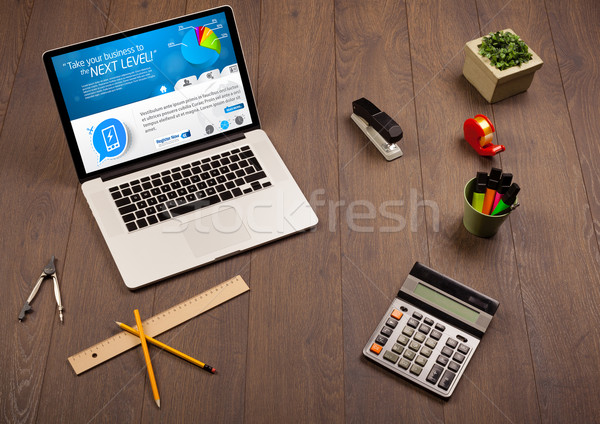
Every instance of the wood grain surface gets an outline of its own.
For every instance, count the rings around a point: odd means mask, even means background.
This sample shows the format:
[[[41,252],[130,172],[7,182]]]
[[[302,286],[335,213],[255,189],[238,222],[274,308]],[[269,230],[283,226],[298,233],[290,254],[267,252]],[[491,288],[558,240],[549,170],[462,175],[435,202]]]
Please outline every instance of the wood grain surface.
[[[0,130],[1,130],[12,89],[23,46],[23,44],[34,0],[22,1],[3,1],[2,10],[0,17],[0,27],[7,29],[2,32],[3,39],[0,45],[0,54],[3,59],[0,63]]]
[[[0,423],[182,422],[269,423],[413,422],[418,423],[600,423],[600,176],[600,121],[599,80],[600,6],[596,0],[448,1],[269,0],[231,1],[263,127],[320,219],[317,228],[133,292],[125,287],[79,186],[40,56],[45,50],[217,6],[220,1],[188,0],[4,0],[0,11],[0,147],[0,247],[0,269],[3,273],[0,328],[6,339],[0,347]],[[497,299],[501,305],[451,399],[446,402],[370,363],[361,355],[364,345],[416,260]],[[217,368],[214,376],[151,346],[152,361],[161,395],[161,410],[154,405],[141,350],[135,348],[77,377],[66,358],[118,332],[114,320],[131,324],[135,307],[145,319],[238,274],[248,282],[251,291],[160,336],[161,340]],[[502,28],[511,28],[545,61],[528,91],[490,106],[462,76],[464,43]],[[492,239],[479,239],[462,226],[464,184],[479,171],[488,171],[494,165],[514,174],[521,187],[520,205]],[[366,96],[403,126],[403,157],[388,163],[350,119],[352,101]],[[463,139],[462,123],[479,112],[489,116],[496,128],[495,140],[507,149],[496,158],[479,158]],[[44,265],[55,254],[66,320],[60,325],[50,281],[45,283],[32,304],[34,310],[19,324],[17,317]]]

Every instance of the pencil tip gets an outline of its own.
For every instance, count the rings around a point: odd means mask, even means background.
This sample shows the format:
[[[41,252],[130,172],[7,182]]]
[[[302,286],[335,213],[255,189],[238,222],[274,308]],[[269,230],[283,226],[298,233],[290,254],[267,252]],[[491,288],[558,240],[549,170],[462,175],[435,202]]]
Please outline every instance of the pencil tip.
[[[123,323],[116,321],[114,322],[119,326]]]
[[[158,407],[160,408],[160,399],[157,399],[155,400]]]

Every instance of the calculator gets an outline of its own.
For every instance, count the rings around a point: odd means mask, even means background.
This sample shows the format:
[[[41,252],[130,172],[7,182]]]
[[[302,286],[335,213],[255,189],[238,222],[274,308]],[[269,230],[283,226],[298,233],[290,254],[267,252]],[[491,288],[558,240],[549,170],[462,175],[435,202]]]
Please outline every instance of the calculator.
[[[416,262],[393,301],[363,349],[363,354],[369,359],[402,377],[443,398],[450,398],[490,323],[499,305],[497,301],[474,290],[426,266]]]

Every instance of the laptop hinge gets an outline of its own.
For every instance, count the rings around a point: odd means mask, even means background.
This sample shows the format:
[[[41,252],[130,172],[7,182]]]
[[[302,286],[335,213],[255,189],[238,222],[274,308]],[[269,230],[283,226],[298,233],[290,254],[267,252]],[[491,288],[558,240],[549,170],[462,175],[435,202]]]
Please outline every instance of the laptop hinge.
[[[239,133],[237,134],[231,134],[226,137],[221,137],[215,140],[208,142],[204,142],[201,147],[197,146],[192,146],[187,149],[183,148],[172,152],[166,153],[158,157],[147,159],[126,164],[124,166],[117,169],[108,171],[101,176],[102,181],[107,181],[147,168],[154,166],[192,154],[198,153],[212,148],[231,143],[245,138],[245,133]]]

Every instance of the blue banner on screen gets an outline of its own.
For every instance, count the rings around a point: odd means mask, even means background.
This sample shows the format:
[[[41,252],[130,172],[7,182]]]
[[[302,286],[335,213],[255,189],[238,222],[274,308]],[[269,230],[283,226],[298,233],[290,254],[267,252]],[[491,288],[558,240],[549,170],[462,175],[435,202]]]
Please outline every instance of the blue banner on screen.
[[[153,153],[160,149],[173,147],[248,123],[250,116],[246,111],[246,99],[224,12],[79,50],[52,58],[53,63],[86,171],[92,171]]]

